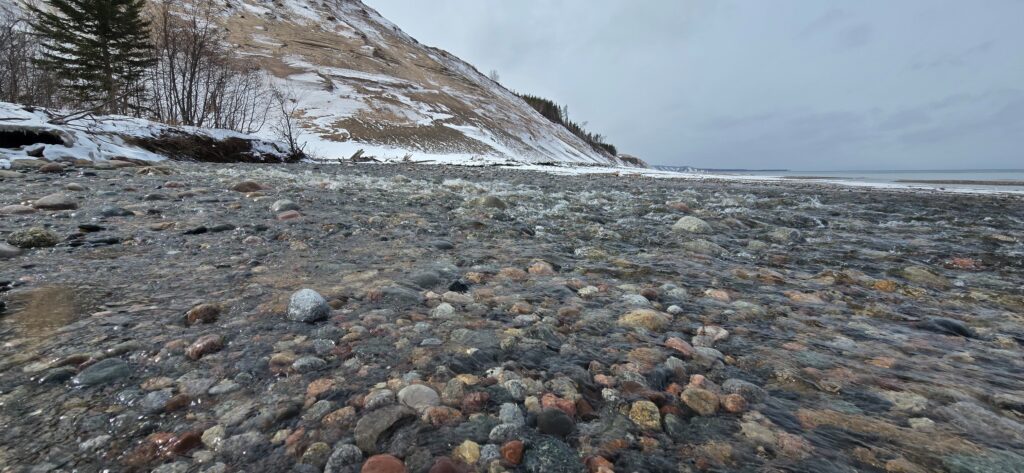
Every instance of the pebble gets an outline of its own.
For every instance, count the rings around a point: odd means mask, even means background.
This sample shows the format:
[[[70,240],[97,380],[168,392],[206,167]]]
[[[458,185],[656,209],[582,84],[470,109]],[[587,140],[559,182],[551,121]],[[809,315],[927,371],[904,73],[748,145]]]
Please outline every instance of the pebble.
[[[301,210],[298,204],[290,200],[285,199],[281,199],[274,202],[271,206],[271,211],[275,213],[280,213],[288,211],[297,211]]]
[[[224,346],[224,339],[222,336],[215,334],[209,334],[201,337],[191,344],[186,351],[186,355],[193,360],[197,360],[208,354],[220,351]]]
[[[621,316],[618,321],[619,326],[634,328],[641,328],[652,331],[660,331],[666,328],[672,320],[671,316],[651,309],[635,309]]]
[[[657,406],[652,401],[637,401],[632,404],[629,413],[629,417],[636,425],[645,430],[661,431],[661,415]]]
[[[391,455],[383,454],[371,456],[362,466],[361,473],[405,473],[408,471],[402,461]]]
[[[569,436],[575,429],[575,422],[566,413],[558,409],[546,409],[537,414],[537,428],[542,433],[562,438]]]
[[[327,363],[326,361],[318,357],[312,356],[305,356],[297,359],[292,365],[293,370],[299,373],[307,373],[321,370],[326,367]]]
[[[363,454],[361,450],[354,445],[345,443],[336,446],[327,461],[324,471],[326,473],[341,473],[350,471],[355,472],[355,467],[361,464],[363,460]]]
[[[455,460],[460,461],[469,465],[474,465],[480,460],[481,453],[479,444],[470,440],[466,440],[453,450],[452,457]]]
[[[194,325],[200,323],[212,323],[216,321],[222,310],[222,307],[218,304],[207,303],[199,305],[189,310],[186,314],[186,320],[189,325]]]
[[[521,463],[525,447],[524,443],[520,440],[511,440],[502,445],[500,450],[501,456],[508,464],[515,466]]]
[[[699,218],[691,216],[684,216],[676,221],[672,226],[672,230],[677,232],[696,233],[698,234],[711,233],[712,229],[711,225]]]
[[[684,403],[700,415],[705,416],[713,415],[718,409],[720,400],[716,394],[708,390],[699,388],[687,387],[680,396]]]

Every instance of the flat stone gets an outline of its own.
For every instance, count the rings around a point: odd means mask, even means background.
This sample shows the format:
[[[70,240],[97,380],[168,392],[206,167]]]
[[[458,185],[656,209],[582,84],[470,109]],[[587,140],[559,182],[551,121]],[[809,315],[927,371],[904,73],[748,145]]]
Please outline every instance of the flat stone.
[[[14,246],[10,245],[6,243],[0,243],[0,260],[13,258],[18,256],[21,254],[22,250]]]
[[[109,383],[127,377],[131,374],[131,370],[126,362],[117,358],[108,358],[99,361],[85,369],[71,380],[73,384],[81,386],[92,386]]]
[[[440,397],[435,390],[427,386],[419,384],[414,384],[405,387],[398,392],[398,401],[402,404],[421,412],[430,407],[440,405]]]
[[[16,205],[11,205],[0,207],[0,215],[22,215],[31,214],[35,212],[34,208],[27,206],[15,204]]]
[[[78,202],[65,194],[55,193],[43,197],[33,202],[33,207],[44,210],[73,210],[78,208]]]
[[[407,407],[398,405],[391,405],[367,413],[357,422],[353,432],[356,444],[362,451],[369,453],[377,453],[377,444],[380,436],[401,421],[415,417],[415,412]]]

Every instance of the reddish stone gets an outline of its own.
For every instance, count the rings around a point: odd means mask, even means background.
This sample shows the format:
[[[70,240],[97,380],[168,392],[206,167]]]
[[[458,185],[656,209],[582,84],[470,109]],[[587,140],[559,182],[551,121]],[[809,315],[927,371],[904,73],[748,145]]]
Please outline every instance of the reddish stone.
[[[678,352],[687,358],[693,357],[696,353],[695,349],[687,342],[681,339],[674,337],[672,337],[666,340],[665,345],[670,348]]]
[[[461,402],[461,408],[463,412],[470,413],[474,413],[482,411],[487,404],[490,397],[488,392],[473,392],[466,395]]]
[[[164,411],[173,411],[185,408],[190,404],[191,398],[186,394],[182,393],[174,396],[168,400],[164,407]]]
[[[423,420],[434,426],[440,426],[460,423],[461,419],[461,412],[452,408],[441,406],[433,406],[425,409],[423,416]]]
[[[573,417],[576,415],[576,407],[575,403],[569,400],[561,398],[550,393],[542,395],[541,402],[542,407],[546,409],[558,409]]]
[[[384,454],[380,455],[375,455],[369,458],[362,466],[361,473],[406,473],[408,471],[402,461],[391,455]]]
[[[188,432],[179,436],[167,445],[166,449],[169,454],[176,455],[183,455],[192,450],[202,445],[201,433],[197,432]]]
[[[286,221],[298,219],[302,217],[302,214],[297,211],[293,210],[289,210],[278,214],[276,217],[278,221]]]
[[[589,473],[614,473],[614,465],[608,460],[600,456],[591,456],[586,459],[585,463]]]
[[[721,398],[721,404],[724,410],[731,413],[740,413],[747,410],[747,402],[740,394],[729,394]]]
[[[578,415],[582,420],[586,421],[590,421],[595,419],[598,417],[593,408],[585,399],[581,398],[576,401],[576,410]]]
[[[196,340],[186,351],[186,355],[193,360],[197,360],[207,354],[219,351],[224,347],[224,340],[222,336],[218,335],[205,335]]]
[[[463,473],[464,469],[460,467],[448,457],[440,457],[435,462],[428,472],[431,473]]]
[[[501,457],[507,462],[512,465],[518,465],[522,459],[524,448],[524,443],[519,440],[513,440],[504,444],[501,448]]]
[[[640,294],[647,299],[651,301],[655,301],[659,298],[659,294],[657,290],[652,288],[646,288],[641,290]]]
[[[198,323],[211,323],[215,321],[220,314],[222,310],[221,306],[217,304],[202,304],[193,308],[187,312],[186,317],[187,323],[190,325],[194,325]]]

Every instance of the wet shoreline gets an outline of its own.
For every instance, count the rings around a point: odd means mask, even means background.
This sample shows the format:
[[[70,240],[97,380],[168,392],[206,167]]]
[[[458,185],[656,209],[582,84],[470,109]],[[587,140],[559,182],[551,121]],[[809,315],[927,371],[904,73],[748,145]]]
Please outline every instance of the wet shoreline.
[[[856,188],[808,182],[700,181],[605,175],[559,176],[530,171],[423,166],[216,166],[176,163],[164,167],[78,168],[0,179],[0,239],[52,244],[0,261],[1,296],[8,305],[0,320],[0,467],[10,471],[291,471],[357,471],[395,460],[411,471],[964,471],[1011,471],[1024,467],[1023,389],[1024,299],[1024,197]],[[315,298],[300,312],[292,295],[304,288],[323,295],[326,313]],[[62,194],[49,209],[32,207],[49,194]]]

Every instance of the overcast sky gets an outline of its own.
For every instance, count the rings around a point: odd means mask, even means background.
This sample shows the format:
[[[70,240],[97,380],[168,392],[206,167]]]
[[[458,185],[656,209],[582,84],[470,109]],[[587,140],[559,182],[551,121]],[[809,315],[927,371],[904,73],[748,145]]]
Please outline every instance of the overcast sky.
[[[547,97],[568,105],[571,117],[605,136],[621,150],[655,163],[718,168],[781,168],[809,170],[1024,168],[1024,0],[860,0],[854,1],[628,0],[365,0],[369,4],[421,42],[450,51],[484,71],[497,70],[505,87]]]

